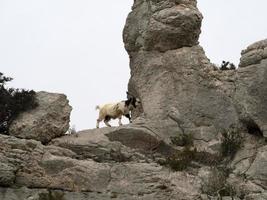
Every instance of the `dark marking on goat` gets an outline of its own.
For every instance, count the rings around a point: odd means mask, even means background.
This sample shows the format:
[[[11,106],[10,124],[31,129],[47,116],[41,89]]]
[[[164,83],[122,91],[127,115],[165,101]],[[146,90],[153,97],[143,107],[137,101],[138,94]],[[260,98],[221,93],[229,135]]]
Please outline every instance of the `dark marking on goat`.
[[[107,122],[111,120],[111,116],[107,115],[108,116],[105,116],[104,122]]]
[[[132,98],[129,99],[125,101],[125,105],[128,106],[130,105],[132,100],[130,99]]]
[[[134,96],[132,99],[132,104],[134,107],[135,109],[136,107],[136,98]]]
[[[140,100],[131,94],[127,91],[126,93],[127,95],[127,101],[125,102],[127,107],[128,106],[131,104],[135,109],[137,107],[140,102]]]
[[[131,118],[130,114],[125,114],[127,115],[123,115],[128,118],[131,123]]]
[[[125,105],[128,107],[130,105],[132,105],[135,109],[137,107],[136,104],[136,98],[134,97],[133,97],[129,98],[129,99],[125,101]]]
[[[113,107],[113,110],[118,110],[119,108],[119,103],[117,103],[116,106]]]

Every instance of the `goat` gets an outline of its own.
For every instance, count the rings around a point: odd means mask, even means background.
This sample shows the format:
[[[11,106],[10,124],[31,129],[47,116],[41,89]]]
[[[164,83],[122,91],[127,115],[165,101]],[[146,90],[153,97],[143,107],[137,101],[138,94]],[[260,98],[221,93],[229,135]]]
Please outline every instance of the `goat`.
[[[119,126],[123,125],[122,124],[121,120],[122,116],[124,116],[128,118],[130,123],[132,122],[130,112],[135,108],[141,103],[140,100],[127,92],[127,100],[121,101],[116,103],[112,103],[106,104],[102,106],[97,105],[96,108],[97,111],[99,108],[99,116],[97,120],[96,128],[99,128],[99,124],[103,119],[106,126],[110,127],[112,126],[108,123],[111,119],[115,119],[118,118],[119,120]]]
[[[220,69],[223,70],[235,70],[236,68],[236,66],[232,63],[228,62],[230,61],[225,62],[227,61],[222,61],[222,63]]]

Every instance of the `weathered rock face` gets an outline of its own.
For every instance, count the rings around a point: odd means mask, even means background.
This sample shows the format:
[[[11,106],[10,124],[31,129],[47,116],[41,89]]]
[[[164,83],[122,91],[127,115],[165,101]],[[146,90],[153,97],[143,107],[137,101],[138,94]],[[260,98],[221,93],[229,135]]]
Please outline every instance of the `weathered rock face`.
[[[267,59],[267,39],[261,41],[259,41],[253,44],[252,44],[246,48],[246,49],[241,52],[242,58],[241,56],[239,67],[241,68],[246,67],[252,65],[259,64],[263,61],[261,60]]]
[[[143,0],[136,0],[133,6],[133,10],[128,16],[124,31],[124,40],[126,48],[129,52],[143,50],[150,50],[165,51],[179,48],[185,46],[192,46],[198,44],[198,40],[202,18],[201,13],[197,10],[195,1],[172,0],[162,1],[151,0],[147,1]]]
[[[265,158],[267,151],[266,147],[266,142],[264,142],[264,138],[256,137],[252,135],[246,134],[241,149],[237,153],[235,157],[231,162],[229,166],[233,170],[229,176],[228,181],[229,184],[232,185],[236,193],[236,196],[246,196],[246,199],[260,199],[266,196],[267,183],[266,180],[267,177],[266,172],[266,158]]]
[[[242,51],[242,56],[240,60],[240,68],[237,73],[236,88],[235,101],[238,106],[240,114],[240,118],[252,129],[258,129],[266,138],[267,136],[267,79],[267,40],[263,40],[250,45],[247,49]]]
[[[266,152],[264,142],[259,142],[260,138],[251,139],[248,133],[267,137],[267,102],[266,51],[267,41],[263,40],[251,45],[243,51],[238,70],[228,71],[215,70],[205,55],[204,50],[197,44],[197,39],[200,32],[201,16],[196,7],[195,1],[148,1],[136,0],[132,11],[128,17],[124,31],[124,43],[130,57],[131,76],[128,87],[130,92],[141,98],[142,104],[142,109],[135,113],[136,117],[134,124],[145,126],[153,130],[166,142],[178,133],[192,133],[194,140],[194,147],[212,153],[218,152],[218,147],[220,143],[219,135],[222,130],[227,130],[232,126],[238,127],[245,131],[245,145],[230,165],[234,170],[226,182],[236,185],[237,196],[243,199],[245,195],[247,199],[264,198],[266,191],[266,173],[258,169],[267,166],[264,157]],[[191,20],[195,21],[190,23],[190,31],[183,34],[182,22],[187,22]],[[255,139],[256,143],[251,143]],[[208,169],[206,173],[211,173]],[[239,178],[243,176],[248,178]],[[253,193],[261,193],[257,195]]]
[[[137,0],[133,7],[133,11],[129,14],[124,31],[124,38],[125,46],[130,56],[131,77],[128,86],[130,91],[140,97],[142,104],[142,110],[136,114],[144,119],[146,124],[158,129],[158,134],[166,138],[175,135],[181,127],[188,132],[196,129],[215,128],[215,134],[228,129],[232,125],[247,128],[249,132],[258,132],[267,137],[267,90],[266,86],[267,44],[266,40],[260,41],[243,50],[239,69],[235,71],[215,71],[201,47],[197,45],[197,39],[200,32],[201,15],[195,6],[195,1],[147,1]],[[166,26],[171,28],[175,33],[173,37],[169,37],[169,30]],[[183,29],[183,23],[187,24],[188,20],[190,21],[189,29]],[[193,43],[189,38],[196,38]],[[191,33],[196,36],[191,37]]]
[[[133,7],[133,11],[129,14],[124,31],[124,38],[125,46],[130,56],[131,78],[129,84],[129,90],[141,98],[143,109],[143,117],[148,120],[153,121],[157,121],[158,127],[171,127],[170,130],[161,130],[160,132],[167,137],[178,132],[177,121],[173,120],[179,112],[180,120],[185,122],[184,128],[193,129],[214,126],[217,131],[229,128],[230,125],[238,122],[238,115],[231,99],[221,88],[222,82],[216,75],[211,64],[205,55],[204,50],[198,45],[198,37],[200,33],[201,15],[197,9],[195,1],[147,1],[137,0]],[[175,115],[173,118],[169,115]]]
[[[69,127],[70,113],[72,109],[68,102],[67,98],[64,94],[60,94],[43,92],[38,92],[36,96],[39,105],[37,108],[27,112],[22,113],[11,125],[9,132],[11,136],[12,135],[20,138],[40,140],[43,143],[47,143],[53,138],[61,136],[65,134]]]
[[[11,136],[0,135],[0,157],[1,161],[0,194],[1,199],[6,200],[11,196],[16,200],[28,193],[27,198],[33,198],[37,200],[49,200],[53,199],[51,196],[59,195],[58,198],[69,199],[76,197],[75,199],[85,199],[90,197],[96,199],[108,199],[112,198],[125,199],[135,199],[139,198],[148,199],[162,199],[170,198],[174,195],[183,196],[183,198],[178,198],[174,197],[174,199],[193,199],[199,197],[198,193],[200,186],[198,178],[193,176],[188,177],[185,173],[175,173],[155,163],[143,154],[137,152],[142,150],[130,149],[118,142],[109,141],[106,134],[113,134],[104,129],[94,130],[96,134],[92,131],[87,131],[57,139],[53,143],[60,146],[64,146],[67,148],[58,147],[53,145],[45,146],[39,142],[32,140],[19,139]],[[116,151],[120,152],[121,156],[128,156],[128,159],[116,160],[111,161],[112,154],[115,155]],[[7,189],[1,188],[2,187],[12,186],[19,189]],[[91,148],[94,143],[98,146],[99,150]],[[89,158],[90,154],[93,159],[97,158],[98,162]],[[120,129],[116,129],[112,131],[120,131]],[[100,156],[105,159],[99,160]]]

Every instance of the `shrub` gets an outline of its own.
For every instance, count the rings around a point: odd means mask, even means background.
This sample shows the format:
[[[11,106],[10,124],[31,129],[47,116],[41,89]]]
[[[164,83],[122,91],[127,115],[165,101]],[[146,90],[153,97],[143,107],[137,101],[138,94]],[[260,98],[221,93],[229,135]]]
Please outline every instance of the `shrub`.
[[[179,151],[167,158],[166,163],[169,167],[175,171],[181,171],[186,169],[194,159],[195,158],[196,150],[192,150],[188,147],[186,147],[181,151]]]
[[[193,136],[190,134],[180,134],[180,135],[173,137],[170,138],[172,143],[173,144],[177,146],[193,146]]]
[[[20,89],[8,88],[4,85],[8,82],[12,80],[12,78],[3,76],[3,73],[0,72],[0,125],[0,133],[4,133],[7,134],[8,132],[9,127],[11,123],[21,112],[35,108],[38,105],[35,98],[35,92],[32,90],[29,91],[24,89]]]
[[[226,180],[228,176],[225,172],[217,168],[212,168],[210,175],[209,174],[208,179],[203,182],[202,188],[203,192],[209,195],[214,196],[221,196],[219,197],[226,196],[231,196],[235,195],[235,192],[233,187],[226,182]]]
[[[215,166],[219,165],[222,160],[220,155],[218,154],[212,154],[208,152],[200,151],[201,152],[196,152],[195,154],[194,161],[195,161],[204,165],[211,166]]]
[[[218,165],[221,161],[221,156],[219,155],[213,154],[206,152],[202,151],[198,152],[196,148],[194,148],[193,136],[190,134],[180,134],[180,135],[173,137],[171,137],[171,141],[173,145],[179,146],[183,146],[183,150],[178,150],[166,159],[166,163],[163,165],[167,165],[175,171],[180,171],[184,170],[191,165],[193,161],[198,163],[201,164],[209,166],[214,166]]]
[[[186,147],[182,150],[178,151],[174,153],[166,159],[166,163],[163,163],[163,165],[167,165],[168,166],[175,171],[181,171],[186,169],[190,166],[194,166],[192,164],[193,161],[200,164],[208,166],[216,166],[220,164],[221,160],[221,156],[213,154],[211,154],[207,152],[202,152],[204,151],[198,152],[195,147],[194,149],[193,149],[189,147]]]
[[[226,131],[222,133],[222,137],[221,152],[222,156],[225,157],[230,156],[230,158],[233,158],[236,153],[240,148],[242,143],[242,137],[240,133],[234,129],[230,129],[227,133]]]
[[[223,172],[219,170],[216,168],[212,168],[209,175],[208,175],[207,179],[203,180],[202,189],[203,193],[213,196],[216,196],[220,190],[224,188],[226,181],[226,177]]]
[[[229,196],[233,198],[236,194],[236,192],[233,186],[228,183],[227,182],[227,178],[229,175],[227,170],[218,168],[219,167],[212,167],[210,173],[207,178],[203,180],[201,190],[202,188],[202,192],[211,196],[215,196],[219,197],[219,199],[224,196]]]

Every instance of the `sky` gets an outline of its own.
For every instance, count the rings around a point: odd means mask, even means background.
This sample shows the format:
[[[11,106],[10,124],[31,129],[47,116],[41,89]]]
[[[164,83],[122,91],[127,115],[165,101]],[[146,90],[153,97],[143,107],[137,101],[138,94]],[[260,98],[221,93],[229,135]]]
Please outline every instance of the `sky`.
[[[114,1],[106,0],[100,1],[78,0],[0,0],[0,72],[15,79],[7,86],[19,88],[33,89],[37,91],[46,91],[66,94],[70,103],[73,108],[70,125],[77,130],[94,128],[98,112],[94,110],[96,105],[120,101],[126,98],[127,85],[130,77],[129,58],[124,48],[122,37],[122,32],[127,16],[131,9],[133,0],[118,0]],[[202,24],[202,32],[200,36],[200,44],[204,49],[211,62],[219,64],[223,60],[228,60],[238,65],[241,50],[254,42],[267,38],[266,10],[267,1],[261,0],[248,1],[240,0],[198,0],[198,6],[204,17]],[[122,123],[128,123],[126,119]],[[116,121],[111,124],[117,125]]]

